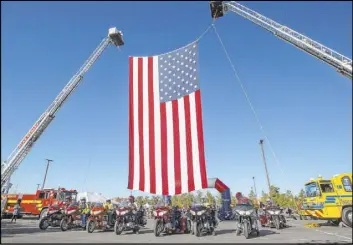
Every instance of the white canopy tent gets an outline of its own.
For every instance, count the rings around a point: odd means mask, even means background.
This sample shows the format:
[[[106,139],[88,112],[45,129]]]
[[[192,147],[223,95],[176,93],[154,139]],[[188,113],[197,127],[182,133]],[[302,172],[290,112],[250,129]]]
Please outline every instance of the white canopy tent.
[[[81,192],[77,194],[77,200],[78,202],[81,198],[85,198],[86,200],[86,202],[95,203],[104,203],[107,199],[102,195],[98,193],[94,192]]]

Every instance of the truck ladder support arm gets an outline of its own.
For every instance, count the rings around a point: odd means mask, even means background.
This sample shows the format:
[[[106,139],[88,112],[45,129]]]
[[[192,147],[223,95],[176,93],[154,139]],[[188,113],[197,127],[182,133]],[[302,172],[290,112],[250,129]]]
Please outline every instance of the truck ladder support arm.
[[[325,63],[335,68],[340,73],[350,79],[352,79],[352,59],[349,58],[295,31],[268,18],[234,1],[211,1],[210,4],[212,18],[216,19],[223,16],[228,11],[235,13],[249,20],[275,35],[279,38],[293,45],[299,49],[321,60]]]
[[[14,172],[20,165],[35,143],[39,138],[55,117],[55,115],[64,103],[74,91],[80,83],[86,73],[109,45],[112,44],[118,47],[124,45],[122,33],[115,28],[109,28],[108,36],[104,38],[98,46],[75,75],[71,79],[48,108],[36,122],[7,159],[1,170],[1,186],[8,184],[11,177]],[[6,193],[9,188],[4,188]]]

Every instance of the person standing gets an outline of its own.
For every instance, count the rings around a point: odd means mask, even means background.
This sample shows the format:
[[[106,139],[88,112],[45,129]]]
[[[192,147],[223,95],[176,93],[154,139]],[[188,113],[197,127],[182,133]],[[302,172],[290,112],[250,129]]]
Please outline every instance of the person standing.
[[[15,205],[14,208],[13,216],[11,220],[11,224],[12,223],[14,219],[15,222],[16,224],[16,219],[18,218],[20,211],[20,207],[21,209],[20,205],[21,201],[20,198]]]

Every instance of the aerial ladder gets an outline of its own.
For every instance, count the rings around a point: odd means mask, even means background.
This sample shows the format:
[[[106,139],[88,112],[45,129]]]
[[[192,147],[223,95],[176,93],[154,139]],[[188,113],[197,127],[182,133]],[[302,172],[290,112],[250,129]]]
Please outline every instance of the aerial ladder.
[[[210,4],[212,18],[216,19],[222,17],[228,11],[235,13],[249,20],[275,35],[279,38],[293,45],[299,49],[319,59],[325,63],[333,67],[338,72],[347,78],[352,79],[352,59],[349,58],[299,33],[266,17],[234,1],[211,1]]]
[[[122,32],[117,29],[115,27],[108,29],[108,35],[101,42],[91,55],[85,62],[75,75],[71,79],[44,113],[39,118],[10,155],[5,162],[2,162],[1,167],[1,194],[7,194],[11,186],[10,179],[15,170],[19,167],[22,162],[32,148],[35,143],[40,137],[44,131],[54,119],[56,114],[65,102],[78,86],[81,82],[84,76],[95,62],[101,55],[106,48],[111,44],[119,48],[120,46],[124,45],[123,36]]]

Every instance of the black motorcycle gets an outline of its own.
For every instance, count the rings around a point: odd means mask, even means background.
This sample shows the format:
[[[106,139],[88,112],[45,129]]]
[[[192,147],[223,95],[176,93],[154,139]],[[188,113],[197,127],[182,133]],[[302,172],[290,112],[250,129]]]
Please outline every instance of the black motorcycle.
[[[115,230],[116,235],[120,235],[123,231],[130,231],[132,230],[135,234],[139,234],[140,225],[137,222],[137,211],[133,209],[132,209],[126,204],[122,204],[116,211],[116,219],[114,227],[114,232]]]
[[[63,210],[63,208],[62,208],[57,205],[53,205],[48,208],[48,210],[46,216],[42,217],[39,223],[39,228],[42,230],[46,230],[49,226],[54,227],[59,227],[60,225],[60,223],[64,215]]]
[[[250,205],[236,205],[234,209],[235,215],[236,213],[237,226],[236,235],[238,236],[242,233],[245,237],[247,240],[250,236],[254,231],[258,237],[260,234],[257,220],[256,211],[254,207]]]
[[[191,233],[192,234],[198,237],[202,235],[204,233],[209,234],[216,235],[215,227],[216,228],[217,227],[216,214],[215,210],[208,208],[205,207],[201,204],[194,204],[190,210],[190,218],[192,222],[192,226]]]
[[[278,230],[282,228],[286,227],[286,219],[283,214],[282,209],[281,209],[277,207],[272,207],[265,210],[266,213],[268,218],[268,224],[270,227],[274,227]]]

